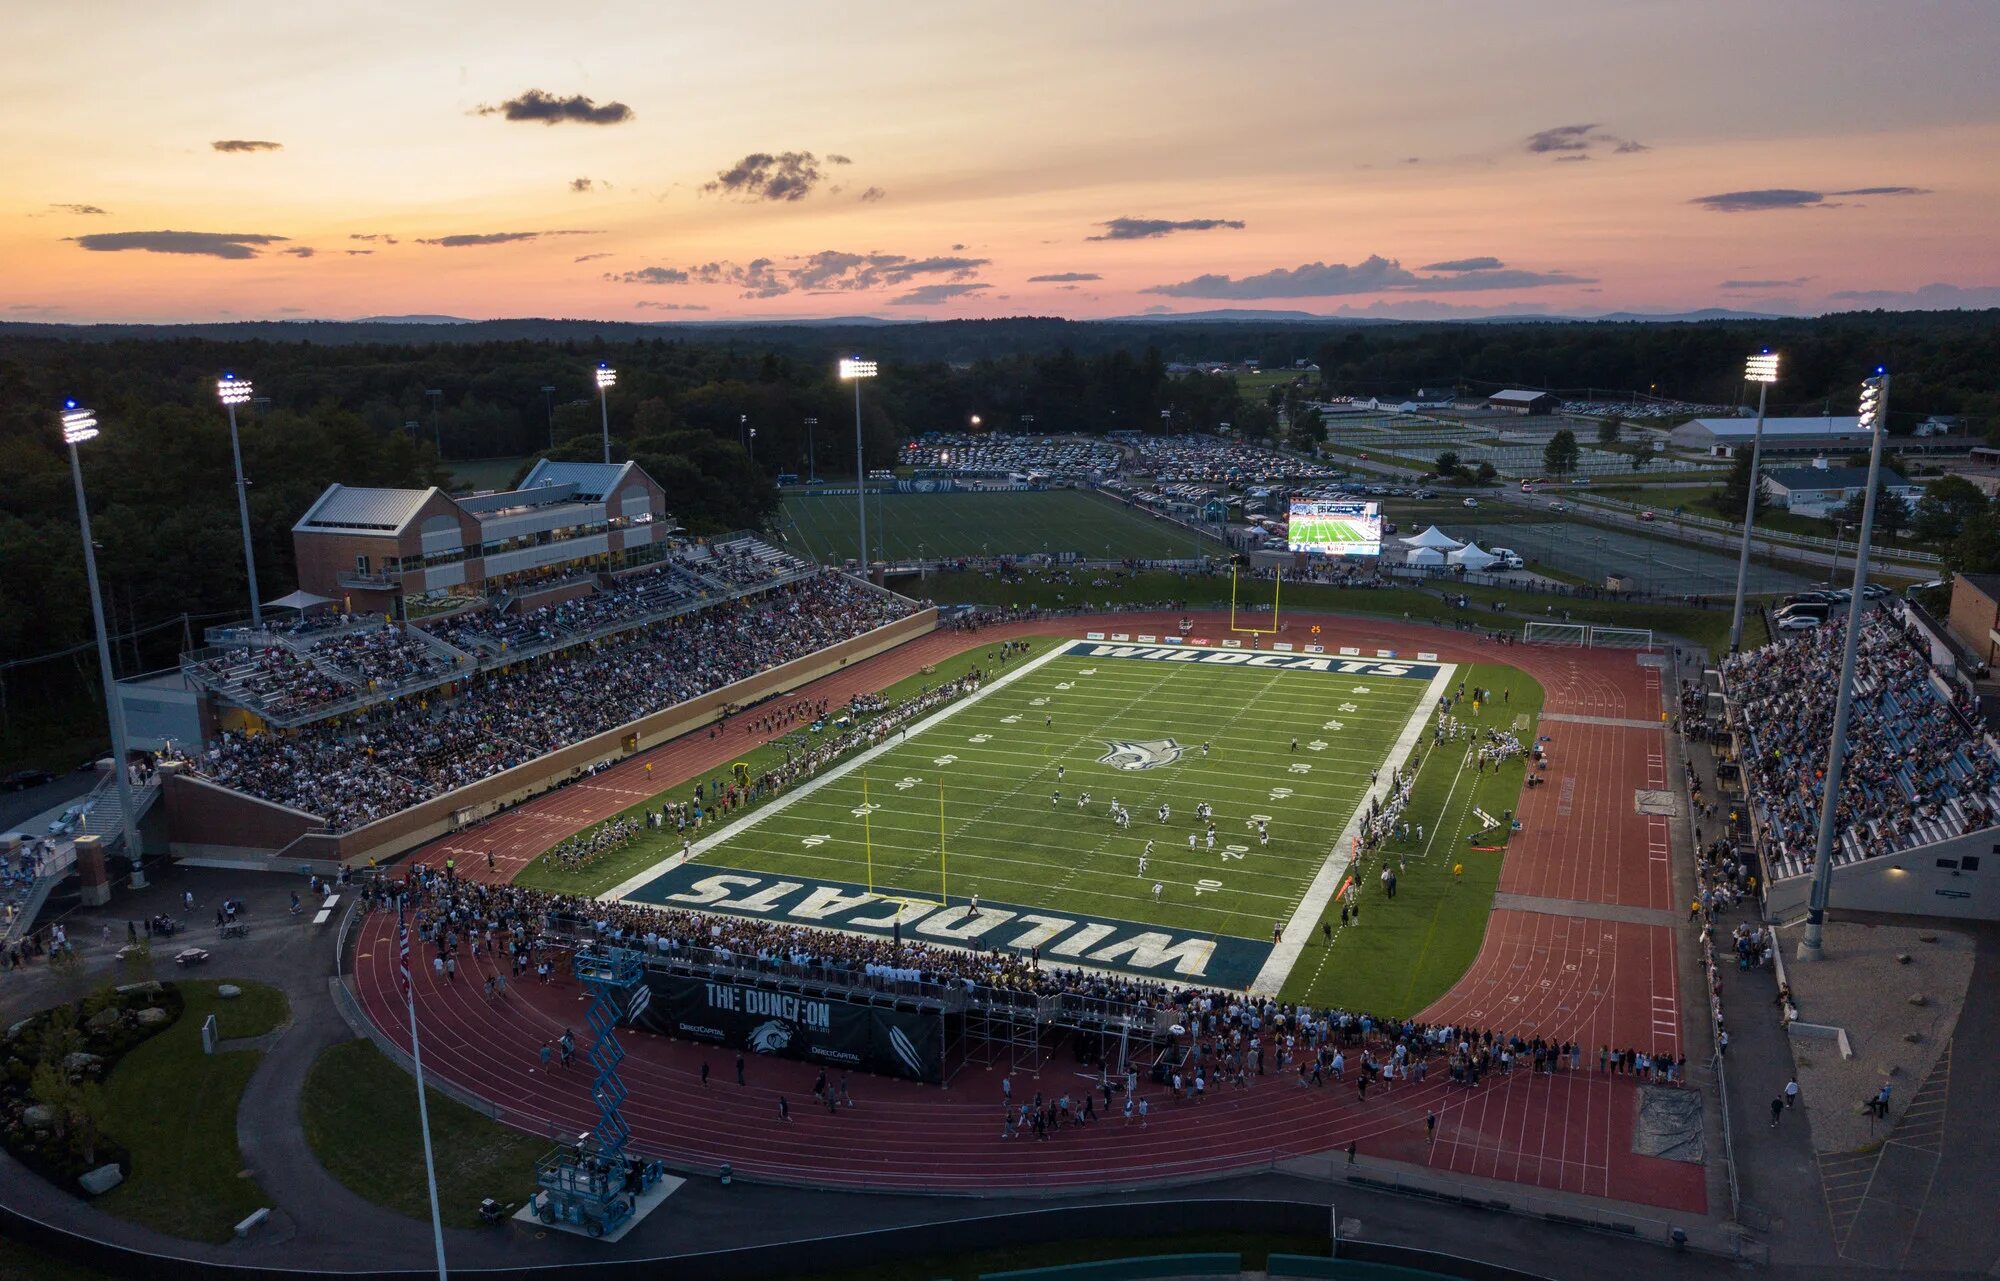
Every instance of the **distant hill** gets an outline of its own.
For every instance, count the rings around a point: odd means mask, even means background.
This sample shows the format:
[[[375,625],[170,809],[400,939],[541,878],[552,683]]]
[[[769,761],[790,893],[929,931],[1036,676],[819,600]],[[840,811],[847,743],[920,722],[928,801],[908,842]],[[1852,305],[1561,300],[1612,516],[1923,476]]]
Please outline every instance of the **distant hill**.
[[[382,315],[362,317],[351,323],[414,324],[435,325],[476,323],[466,318],[435,314],[407,314],[405,315]]]

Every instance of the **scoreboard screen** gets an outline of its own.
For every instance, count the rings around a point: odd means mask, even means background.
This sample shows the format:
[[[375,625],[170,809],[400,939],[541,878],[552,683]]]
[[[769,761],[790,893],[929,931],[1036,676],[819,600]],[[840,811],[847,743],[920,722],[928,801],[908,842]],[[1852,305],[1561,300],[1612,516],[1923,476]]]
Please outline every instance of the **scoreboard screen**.
[[[1379,503],[1374,502],[1309,500],[1295,499],[1290,503],[1287,540],[1290,551],[1339,556],[1375,557],[1381,554],[1382,521]]]

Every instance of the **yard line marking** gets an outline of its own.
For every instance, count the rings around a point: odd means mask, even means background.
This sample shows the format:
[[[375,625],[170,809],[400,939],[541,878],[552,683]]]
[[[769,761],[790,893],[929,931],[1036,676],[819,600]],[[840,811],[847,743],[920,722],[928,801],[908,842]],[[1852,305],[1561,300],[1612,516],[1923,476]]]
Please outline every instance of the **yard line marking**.
[[[720,842],[750,830],[833,781],[842,778],[900,746],[899,740],[885,737],[884,741],[855,755],[762,806],[738,822],[724,826],[694,842],[685,856],[673,854],[598,896],[599,901],[618,902],[680,863],[694,861]],[[1057,647],[988,683],[972,694],[948,704],[907,729],[920,735],[1063,655],[1063,647]]]

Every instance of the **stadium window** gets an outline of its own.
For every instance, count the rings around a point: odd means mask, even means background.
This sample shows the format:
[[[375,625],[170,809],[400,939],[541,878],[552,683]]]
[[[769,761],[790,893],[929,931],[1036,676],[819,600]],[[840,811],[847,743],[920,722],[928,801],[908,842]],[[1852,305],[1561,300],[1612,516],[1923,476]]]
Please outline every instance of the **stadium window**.
[[[1965,856],[1959,860],[1959,870],[1969,872],[1975,872],[1979,870],[1980,856]]]
[[[1940,857],[1936,859],[1936,866],[1941,869],[1950,870],[1958,870],[1960,867],[1960,862],[1956,859]]]

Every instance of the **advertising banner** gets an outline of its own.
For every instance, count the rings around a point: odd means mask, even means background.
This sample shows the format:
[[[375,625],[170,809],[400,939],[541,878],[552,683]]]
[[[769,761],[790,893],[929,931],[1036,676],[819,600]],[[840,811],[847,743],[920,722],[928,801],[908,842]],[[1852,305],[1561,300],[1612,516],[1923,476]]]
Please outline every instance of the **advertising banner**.
[[[628,1023],[640,1030],[709,1043],[726,1049],[781,1057],[934,1084],[942,1084],[942,1027],[937,1014],[878,1007],[762,987],[747,981],[697,978],[649,968],[629,1007]]]

